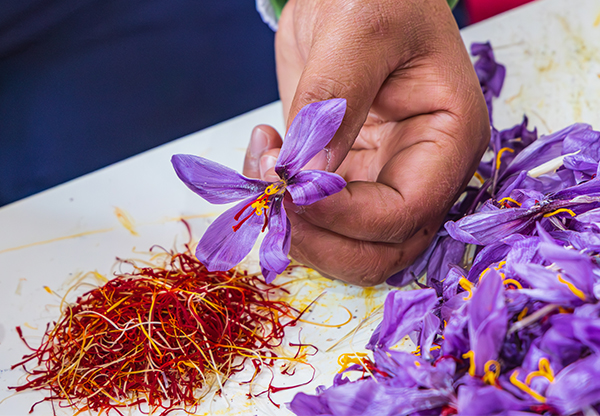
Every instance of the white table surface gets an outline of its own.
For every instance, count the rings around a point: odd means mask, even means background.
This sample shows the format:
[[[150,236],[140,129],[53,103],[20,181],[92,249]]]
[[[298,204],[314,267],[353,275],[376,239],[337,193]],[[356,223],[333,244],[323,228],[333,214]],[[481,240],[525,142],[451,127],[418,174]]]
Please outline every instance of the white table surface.
[[[177,178],[170,165],[170,156],[175,153],[193,153],[240,169],[252,126],[261,123],[271,124],[282,133],[283,125],[280,103],[274,103],[244,115],[175,141],[0,209],[0,415],[25,415],[32,404],[44,396],[39,392],[26,392],[15,396],[6,388],[23,382],[23,370],[9,370],[28,350],[18,338],[14,327],[21,325],[30,343],[36,346],[47,322],[58,318],[58,298],[45,290],[44,285],[62,295],[78,273],[93,271],[109,276],[116,257],[126,258],[141,257],[133,251],[144,251],[154,244],[171,247],[186,240],[186,233],[178,218],[189,218],[196,238],[204,231],[212,218],[225,208],[209,205],[186,188]],[[523,114],[529,115],[530,123],[542,133],[555,131],[574,122],[585,121],[600,129],[600,0],[540,0],[468,28],[462,32],[465,43],[491,40],[498,60],[507,66],[507,77],[502,95],[495,103],[495,123],[498,128],[507,128],[519,122]],[[290,300],[295,306],[302,306],[325,290],[325,294],[307,318],[319,322],[343,322],[348,313],[337,305],[347,306],[356,318],[340,329],[303,325],[301,338],[318,346],[322,351],[310,360],[317,369],[316,381],[295,391],[285,391],[272,395],[280,403],[289,401],[297,391],[313,392],[318,384],[330,385],[334,374],[339,369],[336,362],[341,352],[362,351],[370,330],[357,334],[352,345],[347,341],[329,353],[323,352],[355,326],[358,321],[382,303],[389,289],[384,286],[373,289],[355,288],[311,275],[297,284]],[[224,390],[230,404],[221,398],[206,402],[205,414],[239,415],[268,414],[283,415],[291,413],[283,407],[279,410],[262,398],[250,401],[245,398],[245,390],[232,381]],[[134,221],[135,235],[120,223],[115,213],[116,208],[126,212]],[[307,373],[301,371],[293,378],[279,378],[280,384],[302,382]],[[48,403],[36,407],[36,415],[52,414]],[[246,267],[256,268],[256,260],[251,258]],[[57,414],[73,414],[67,410]]]

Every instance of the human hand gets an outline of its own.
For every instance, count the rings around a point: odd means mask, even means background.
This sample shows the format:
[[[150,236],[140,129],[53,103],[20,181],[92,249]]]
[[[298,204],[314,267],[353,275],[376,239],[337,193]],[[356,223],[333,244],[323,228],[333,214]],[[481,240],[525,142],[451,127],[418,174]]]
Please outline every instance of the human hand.
[[[365,286],[377,284],[409,265],[428,245],[440,226],[446,213],[472,176],[489,140],[490,130],[487,111],[478,81],[446,0],[290,0],[284,8],[276,37],[276,53],[279,90],[288,126],[301,108],[308,103],[334,98],[346,98],[347,111],[342,125],[327,148],[305,167],[335,171],[348,181],[347,187],[339,193],[307,207],[298,207],[287,200],[286,209],[292,224],[292,257],[314,268],[326,276]],[[273,180],[273,167],[282,142],[275,129],[263,125],[254,129],[245,162],[244,175]]]

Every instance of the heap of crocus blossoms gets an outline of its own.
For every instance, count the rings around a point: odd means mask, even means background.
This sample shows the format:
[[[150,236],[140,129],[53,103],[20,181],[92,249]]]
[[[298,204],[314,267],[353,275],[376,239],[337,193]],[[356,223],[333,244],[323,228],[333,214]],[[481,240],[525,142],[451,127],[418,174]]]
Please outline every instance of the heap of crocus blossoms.
[[[600,267],[600,181],[598,177],[600,154],[600,133],[585,124],[576,124],[539,139],[535,130],[529,131],[525,120],[511,129],[499,131],[493,128],[488,156],[476,173],[481,185],[467,188],[464,196],[449,213],[448,221],[428,250],[409,268],[388,283],[402,286],[427,272],[422,290],[391,292],[385,302],[383,319],[367,346],[373,353],[373,360],[356,356],[359,362],[334,377],[332,388],[319,387],[315,395],[297,394],[289,406],[298,416],[321,415],[527,415],[598,415],[600,411]],[[499,96],[506,69],[495,61],[490,44],[475,44],[471,52],[478,57],[475,66],[491,114],[492,97]],[[413,353],[398,351],[396,346],[407,334],[417,346]],[[350,381],[348,372],[359,374]]]

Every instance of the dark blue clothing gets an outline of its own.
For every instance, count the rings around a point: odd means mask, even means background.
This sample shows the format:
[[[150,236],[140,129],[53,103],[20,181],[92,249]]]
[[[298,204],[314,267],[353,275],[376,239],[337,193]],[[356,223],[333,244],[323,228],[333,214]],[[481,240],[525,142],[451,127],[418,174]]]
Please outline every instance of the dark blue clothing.
[[[0,0],[0,205],[13,201],[275,100],[277,96],[272,32],[261,20],[251,0],[210,1],[206,0]]]

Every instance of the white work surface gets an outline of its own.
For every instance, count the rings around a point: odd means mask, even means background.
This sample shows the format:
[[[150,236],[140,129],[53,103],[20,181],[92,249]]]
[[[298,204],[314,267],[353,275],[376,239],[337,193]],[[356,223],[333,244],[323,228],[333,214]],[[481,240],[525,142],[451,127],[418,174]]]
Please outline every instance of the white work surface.
[[[197,239],[222,207],[211,206],[186,188],[178,179],[171,168],[170,156],[175,153],[197,154],[236,168],[241,168],[246,145],[253,127],[260,123],[270,124],[284,131],[280,103],[267,106],[0,209],[0,415],[25,415],[33,403],[44,397],[42,392],[26,392],[13,396],[8,387],[24,383],[24,371],[9,368],[29,351],[18,337],[14,327],[21,325],[30,344],[37,346],[47,323],[58,318],[58,297],[45,291],[45,285],[61,296],[80,272],[95,271],[109,276],[116,257],[127,258],[142,257],[134,251],[144,251],[156,243],[169,248],[186,241],[186,233],[178,218],[188,218]],[[491,40],[498,60],[507,66],[507,77],[502,95],[494,104],[495,123],[497,128],[506,128],[518,123],[525,113],[541,133],[555,131],[572,123],[582,121],[600,129],[600,0],[541,0],[462,31],[465,43]],[[307,318],[315,322],[337,323],[345,321],[349,314],[339,305],[347,307],[355,318],[340,328],[325,328],[303,323],[300,338],[319,346],[320,352],[309,360],[318,369],[314,382],[294,390],[273,394],[275,402],[288,402],[297,391],[312,392],[318,384],[330,385],[334,374],[338,371],[337,358],[341,353],[362,350],[370,333],[369,329],[357,334],[352,343],[345,341],[329,353],[323,352],[356,326],[359,321],[380,305],[389,289],[384,286],[373,289],[354,288],[307,274],[296,286],[290,301],[299,308],[325,291]],[[223,391],[230,403],[219,397],[207,401],[199,414],[245,415],[264,414],[285,415],[291,413],[283,406],[279,410],[263,398],[248,400],[245,395],[247,389],[231,381]],[[310,373],[299,371],[295,377],[279,377],[277,385],[302,383]],[[118,220],[116,210],[127,213],[133,221],[133,233]],[[36,415],[51,415],[51,405],[44,403],[36,408]],[[290,340],[295,342],[299,336],[295,331]],[[246,267],[256,267],[256,262],[251,260]],[[58,414],[73,414],[59,409]]]

